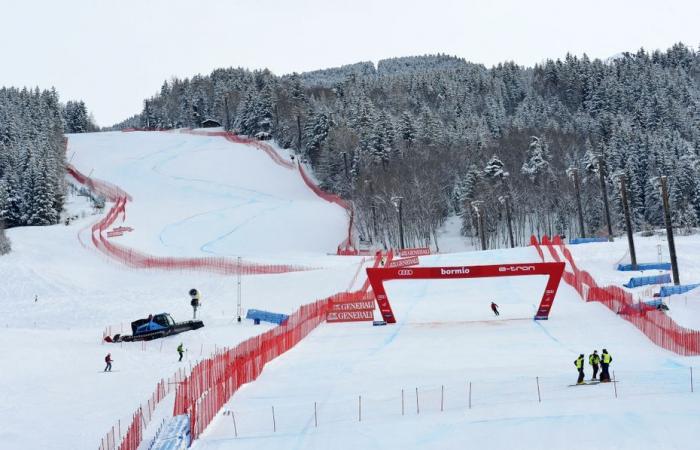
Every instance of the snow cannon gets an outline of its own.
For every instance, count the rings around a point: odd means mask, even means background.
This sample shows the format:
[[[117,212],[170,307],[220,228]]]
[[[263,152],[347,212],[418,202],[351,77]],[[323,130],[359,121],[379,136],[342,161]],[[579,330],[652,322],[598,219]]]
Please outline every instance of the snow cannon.
[[[139,319],[131,322],[132,335],[123,335],[117,334],[111,338],[109,336],[104,339],[108,342],[117,342],[146,341],[160,338],[181,333],[187,331],[199,329],[204,326],[202,320],[191,320],[183,322],[175,322],[173,318],[167,313],[161,313],[144,319]]]

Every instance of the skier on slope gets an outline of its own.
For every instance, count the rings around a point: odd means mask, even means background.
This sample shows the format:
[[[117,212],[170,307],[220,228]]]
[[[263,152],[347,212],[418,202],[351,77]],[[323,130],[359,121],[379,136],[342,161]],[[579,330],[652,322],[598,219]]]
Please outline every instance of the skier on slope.
[[[580,354],[578,358],[574,361],[575,367],[577,368],[578,372],[578,377],[577,384],[584,384],[584,376],[585,378],[584,369],[584,354]]]
[[[601,358],[601,369],[600,382],[610,382],[609,366],[612,361],[612,358],[605,348],[604,350],[603,348]]]
[[[596,380],[600,362],[600,357],[597,353],[597,349],[596,351],[595,349],[593,353],[589,355],[589,363],[592,367],[593,373],[591,380]]]
[[[177,351],[179,355],[179,362],[181,362],[184,354],[184,349],[182,341],[177,348]]]
[[[105,358],[106,368],[105,366],[104,372],[109,371],[111,372],[112,368],[112,363],[113,361],[111,357],[111,353],[108,353]]]
[[[496,303],[492,301],[491,304],[491,308],[496,317],[500,315],[498,310],[498,306]]]
[[[189,291],[190,298],[191,296],[191,301],[190,303],[193,309],[193,319],[196,319],[196,315],[198,307],[200,306],[200,293],[194,288]]]

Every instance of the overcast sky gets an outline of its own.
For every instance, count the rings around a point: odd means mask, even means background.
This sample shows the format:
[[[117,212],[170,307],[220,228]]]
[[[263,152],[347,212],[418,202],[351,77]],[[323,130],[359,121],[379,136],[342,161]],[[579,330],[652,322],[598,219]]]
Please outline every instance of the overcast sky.
[[[548,58],[562,57],[568,52],[603,58],[642,47],[665,49],[679,40],[695,48],[700,44],[700,1],[596,0],[575,1],[557,0],[463,0],[353,0],[349,1],[319,0],[0,0],[0,85],[56,87],[63,101],[83,98],[100,126],[110,125],[140,111],[143,99],[157,92],[165,79],[205,74],[218,67],[270,68],[276,74],[305,71],[362,61],[377,61],[387,57],[434,53],[453,54],[489,67],[507,59],[528,66]]]

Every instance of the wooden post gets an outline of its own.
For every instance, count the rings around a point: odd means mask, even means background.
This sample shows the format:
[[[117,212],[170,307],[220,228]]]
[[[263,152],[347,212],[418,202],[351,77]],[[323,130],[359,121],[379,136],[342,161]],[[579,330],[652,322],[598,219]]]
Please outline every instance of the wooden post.
[[[401,413],[403,417],[405,415],[405,411],[404,394],[404,389],[402,389],[401,392]]]
[[[621,199],[623,203],[623,208],[624,212],[626,229],[631,260],[632,270],[637,270],[637,264],[635,246],[634,242],[632,225],[630,216],[629,205],[627,194],[626,184],[624,175],[619,177],[621,194]]]
[[[472,384],[470,380],[469,384],[468,395],[468,406],[470,410],[472,406]]]
[[[690,370],[690,377],[691,393],[694,392],[693,377],[693,369],[691,365]]]
[[[235,419],[235,415],[233,411],[230,411],[232,418],[234,429],[234,436],[237,437],[238,437],[236,420]]]
[[[615,373],[613,370],[613,380],[614,390],[615,398],[617,398],[618,397],[616,383]]]
[[[361,422],[362,416],[361,411],[362,413],[362,408],[361,395],[359,395],[358,398],[358,422]]]
[[[603,198],[605,215],[608,233],[608,240],[611,241],[613,240],[613,233],[608,197],[607,192],[607,188],[604,171],[605,171],[605,164],[602,159],[602,156],[598,156],[597,161],[601,190]]]
[[[580,187],[579,172],[577,168],[570,168],[569,172],[574,182],[575,193],[577,203],[578,217],[580,232],[582,238],[586,237],[583,215],[582,209],[582,205],[580,191]]]
[[[315,427],[319,426],[318,425],[317,414],[317,404],[318,403],[314,402],[314,415]]]
[[[680,285],[678,267],[675,246],[672,224],[668,188],[666,176],[661,176],[660,179],[664,212],[664,216],[666,229],[673,276],[674,285]]]
[[[419,405],[419,400],[418,389],[417,386],[415,391],[416,393],[416,402],[417,414],[421,413],[420,412]]]
[[[441,385],[441,412],[445,411],[444,410],[444,385]]]
[[[276,432],[276,422],[275,415],[274,406],[272,406],[272,412],[273,428],[273,432]]]
[[[537,387],[538,398],[538,402],[541,402],[541,398],[539,382],[539,378],[537,375],[536,379]]]

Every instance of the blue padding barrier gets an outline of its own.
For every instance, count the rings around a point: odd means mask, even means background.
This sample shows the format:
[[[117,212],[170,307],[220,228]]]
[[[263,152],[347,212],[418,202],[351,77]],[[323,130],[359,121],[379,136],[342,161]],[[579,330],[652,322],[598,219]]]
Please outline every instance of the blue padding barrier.
[[[249,309],[246,314],[246,318],[249,319],[264,321],[280,325],[287,321],[288,315],[278,313],[274,313],[260,310],[253,309]]]
[[[624,271],[641,270],[639,271],[648,270],[655,270],[653,269],[662,270],[671,270],[671,263],[643,263],[637,264],[637,268],[633,269],[631,264],[619,264],[617,268],[618,271]]]
[[[588,243],[604,242],[608,242],[608,238],[592,237],[590,238],[576,238],[569,240],[569,244],[572,245]]]
[[[186,450],[190,445],[190,423],[188,414],[185,414],[172,417],[165,422],[150,446],[148,450]]]
[[[663,303],[661,299],[653,299],[651,300],[646,300],[642,303],[644,303],[649,306],[655,308],[657,308]]]
[[[700,284],[691,284],[689,285],[665,286],[661,288],[659,296],[662,297],[667,297],[671,295],[681,294],[687,292],[700,286]]]
[[[671,278],[670,274],[661,274],[663,275],[652,276],[638,277],[630,278],[629,282],[623,285],[628,288],[632,288],[646,285],[650,285],[667,283],[671,283]]]

